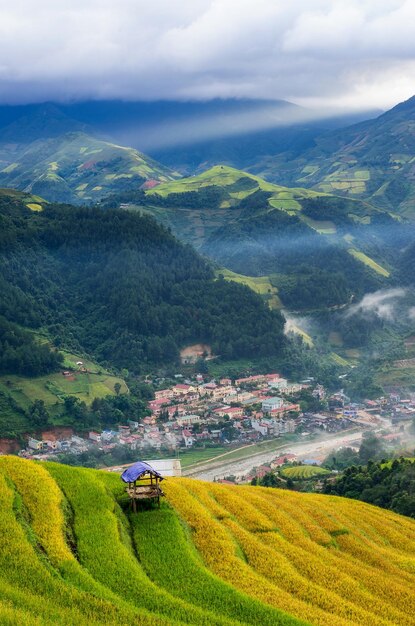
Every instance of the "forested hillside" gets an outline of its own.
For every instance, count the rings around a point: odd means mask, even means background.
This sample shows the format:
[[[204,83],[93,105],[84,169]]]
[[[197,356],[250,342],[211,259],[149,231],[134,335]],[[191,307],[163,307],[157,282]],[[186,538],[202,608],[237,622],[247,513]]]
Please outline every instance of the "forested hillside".
[[[134,213],[43,204],[43,210],[32,211],[28,208],[26,196],[9,196],[3,194],[0,199],[0,242],[1,248],[0,315],[4,318],[1,340],[7,343],[8,364],[2,362],[3,371],[23,371],[25,364],[13,364],[13,358],[18,358],[25,335],[13,328],[10,323],[44,331],[54,345],[90,353],[101,362],[139,372],[151,365],[177,361],[180,348],[192,342],[208,342],[214,353],[227,357],[278,355],[283,343],[283,318],[279,313],[268,310],[259,297],[246,287],[215,279],[211,267],[188,246],[181,244],[166,230],[149,217]],[[39,363],[37,374],[51,365]],[[14,329],[13,340],[7,338]],[[38,347],[39,354],[46,349]]]
[[[327,482],[324,488],[325,493],[356,499],[389,509],[401,514],[415,518],[415,458],[402,458],[387,462],[383,461],[378,462],[370,461],[367,466],[356,466],[348,467],[337,480]]]
[[[400,252],[411,241],[412,229],[388,212],[361,201],[298,188],[282,187],[230,167],[217,166],[199,175],[159,185],[145,192],[140,191],[128,192],[106,199],[103,206],[138,208],[151,214],[168,226],[182,239],[190,242],[199,250],[222,266],[240,274],[257,277],[268,276],[284,305],[293,310],[312,310],[344,305],[368,292],[385,287],[394,282],[393,274],[399,263]]]

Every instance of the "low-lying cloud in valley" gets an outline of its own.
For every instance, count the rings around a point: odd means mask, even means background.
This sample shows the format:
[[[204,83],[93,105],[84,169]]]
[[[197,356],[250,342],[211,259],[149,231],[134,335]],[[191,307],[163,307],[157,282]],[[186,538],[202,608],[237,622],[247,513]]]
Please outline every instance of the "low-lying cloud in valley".
[[[381,290],[371,293],[365,294],[361,301],[351,306],[346,313],[348,317],[359,314],[364,315],[375,315],[382,319],[390,321],[394,320],[398,314],[398,308],[402,299],[407,295],[407,291],[402,288],[391,288],[393,289]],[[406,311],[407,316],[412,308]]]

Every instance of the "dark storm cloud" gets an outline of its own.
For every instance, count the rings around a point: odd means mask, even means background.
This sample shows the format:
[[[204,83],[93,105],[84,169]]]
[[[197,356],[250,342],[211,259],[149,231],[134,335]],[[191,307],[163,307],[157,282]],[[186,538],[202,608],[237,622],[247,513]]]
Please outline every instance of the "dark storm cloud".
[[[341,98],[343,105],[358,107],[387,106],[413,95],[415,72],[415,4],[410,0],[193,0],[111,0],[16,0],[12,2],[1,1],[0,40],[0,98],[2,102],[19,102],[50,99],[59,100],[94,98],[157,99],[206,99],[217,97],[283,98],[311,106],[332,105]]]

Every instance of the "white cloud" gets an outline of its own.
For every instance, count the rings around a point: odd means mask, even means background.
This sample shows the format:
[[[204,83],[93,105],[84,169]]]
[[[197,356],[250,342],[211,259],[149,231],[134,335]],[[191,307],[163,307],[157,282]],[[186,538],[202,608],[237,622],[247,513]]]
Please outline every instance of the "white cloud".
[[[396,308],[398,301],[406,295],[405,289],[399,288],[394,288],[386,290],[381,290],[371,293],[365,295],[360,302],[348,308],[347,317],[358,314],[373,314],[380,318],[387,320],[393,320],[396,316]]]
[[[0,96],[2,101],[118,97],[129,99],[239,97],[282,98],[317,106],[332,105],[340,100],[350,106],[388,106],[413,95],[415,72],[415,4],[410,0],[276,0],[120,0],[36,0],[0,1]]]

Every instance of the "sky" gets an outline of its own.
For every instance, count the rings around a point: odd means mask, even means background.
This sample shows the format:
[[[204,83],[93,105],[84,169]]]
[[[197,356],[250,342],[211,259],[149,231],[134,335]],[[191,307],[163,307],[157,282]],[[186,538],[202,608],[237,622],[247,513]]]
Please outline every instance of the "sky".
[[[79,0],[0,0],[0,103],[14,103],[99,99],[156,100],[206,100],[217,97],[239,97],[288,100],[307,107],[337,107],[357,109],[387,108],[415,94],[415,0]]]

